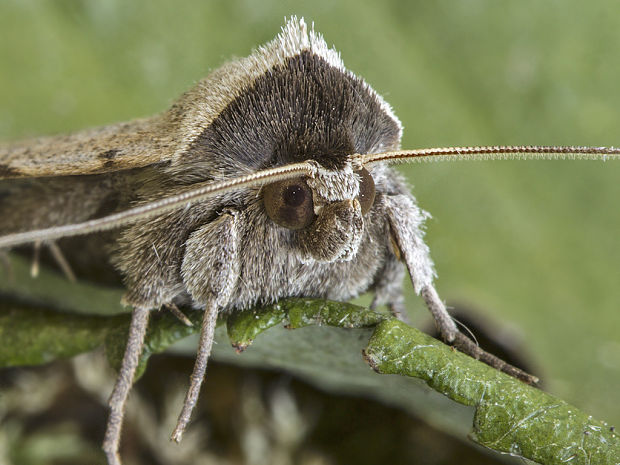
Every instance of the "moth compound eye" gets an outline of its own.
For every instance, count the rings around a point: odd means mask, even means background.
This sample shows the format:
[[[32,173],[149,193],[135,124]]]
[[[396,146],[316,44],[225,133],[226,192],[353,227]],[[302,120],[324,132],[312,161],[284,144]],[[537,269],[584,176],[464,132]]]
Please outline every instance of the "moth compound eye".
[[[267,214],[275,223],[286,228],[295,230],[304,228],[311,224],[315,218],[312,191],[303,179],[294,179],[290,180],[286,180],[266,185],[263,189],[263,201]]]
[[[371,208],[374,202],[375,196],[375,186],[374,181],[367,169],[363,168],[355,173],[360,176],[360,180],[358,201],[360,202],[361,210],[362,214],[366,214]]]

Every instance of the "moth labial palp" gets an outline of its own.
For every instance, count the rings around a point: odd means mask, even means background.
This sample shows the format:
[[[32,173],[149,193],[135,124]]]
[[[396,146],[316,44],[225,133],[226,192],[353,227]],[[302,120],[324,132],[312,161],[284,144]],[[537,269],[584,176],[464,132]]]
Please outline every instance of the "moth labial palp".
[[[389,165],[400,162],[443,160],[524,158],[585,158],[606,160],[620,157],[619,149],[599,147],[507,146],[400,150],[402,126],[389,105],[365,82],[345,68],[337,51],[328,47],[322,37],[297,18],[291,18],[277,37],[248,56],[223,65],[182,96],[169,110],[153,117],[64,136],[40,139],[0,147],[0,218],[0,249],[31,243],[58,241],[70,265],[86,255],[89,266],[113,264],[127,290],[123,301],[134,308],[125,355],[112,397],[104,447],[109,463],[118,465],[123,411],[143,346],[150,310],[185,304],[204,310],[198,356],[173,439],[179,442],[195,405],[211,349],[217,316],[295,295],[345,301],[370,290],[376,294],[372,305],[386,304],[397,317],[403,310],[402,279],[407,268],[414,288],[432,314],[442,338],[464,352],[526,382],[535,384],[536,378],[486,353],[459,332],[434,286],[435,270],[424,237],[424,222],[429,216],[417,203],[403,177]],[[73,250],[70,240],[85,240],[79,251]]]

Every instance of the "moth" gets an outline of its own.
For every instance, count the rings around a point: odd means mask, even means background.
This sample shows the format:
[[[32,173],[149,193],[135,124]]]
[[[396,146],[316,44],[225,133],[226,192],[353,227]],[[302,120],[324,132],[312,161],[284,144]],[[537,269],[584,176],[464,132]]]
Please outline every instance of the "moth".
[[[124,409],[143,344],[150,312],[165,306],[183,318],[178,307],[193,307],[204,311],[197,356],[189,387],[172,439],[179,442],[188,423],[204,377],[218,315],[297,295],[345,301],[369,290],[374,292],[373,307],[385,304],[397,317],[403,310],[402,283],[407,267],[414,287],[433,316],[442,338],[461,350],[529,383],[537,380],[485,352],[460,333],[434,287],[435,270],[424,237],[424,222],[429,216],[415,201],[403,178],[389,166],[396,162],[459,158],[619,158],[619,148],[523,146],[446,148],[400,151],[402,125],[388,104],[364,81],[345,68],[340,57],[304,20],[292,17],[276,38],[244,58],[231,61],[213,72],[161,114],[148,118],[75,133],[0,146],[0,250],[31,244],[49,246],[60,262],[78,271],[78,275],[112,281],[121,278],[127,291],[123,302],[133,309],[126,351],[110,403],[110,412],[103,447],[110,464],[120,464],[119,447]]]

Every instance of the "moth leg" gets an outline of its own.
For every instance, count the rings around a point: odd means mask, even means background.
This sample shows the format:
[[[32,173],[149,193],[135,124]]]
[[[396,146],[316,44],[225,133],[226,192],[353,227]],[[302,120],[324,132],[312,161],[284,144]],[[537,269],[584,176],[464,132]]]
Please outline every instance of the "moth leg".
[[[412,197],[404,194],[387,196],[385,199],[388,218],[397,245],[409,271],[415,291],[421,295],[433,317],[442,339],[464,353],[482,361],[493,367],[529,384],[536,384],[538,379],[488,353],[460,332],[432,284],[432,280],[435,275],[428,247],[423,241],[423,232],[422,225],[428,215],[419,208]]]
[[[454,334],[454,339],[450,341],[451,345],[460,351],[478,360],[482,361],[488,365],[528,384],[534,385],[540,382],[538,378],[506,362],[498,357],[483,350],[471,339],[459,331]],[[433,286],[430,285],[422,289],[421,294],[429,309],[435,309],[435,313],[431,310],[433,315],[442,313],[442,311],[448,312]],[[439,309],[441,306],[443,310]]]
[[[66,259],[60,248],[56,242],[51,241],[51,242],[46,243],[54,259],[66,277],[70,282],[76,282],[76,277],[69,263]]]
[[[185,285],[195,301],[206,303],[201,330],[198,353],[183,407],[171,437],[173,441],[180,442],[198,398],[201,385],[205,375],[208,358],[211,351],[219,309],[227,304],[236,286],[239,274],[240,262],[238,254],[239,232],[239,221],[235,212],[229,212],[192,233],[187,241],[181,271]]]
[[[41,244],[40,240],[33,243],[33,254],[32,263],[30,269],[30,276],[33,278],[37,278],[39,274],[40,266],[40,258]]]
[[[178,307],[174,302],[170,302],[163,305],[168,310],[180,321],[185,325],[189,327],[194,327],[193,323],[189,319]]]
[[[68,262],[56,242],[51,241],[45,243],[48,247],[52,256],[67,279],[71,282],[76,282],[76,276]],[[38,277],[40,268],[40,254],[43,243],[40,241],[33,242],[33,258],[30,271],[30,274],[32,278]]]
[[[404,322],[408,322],[402,289],[402,284],[404,276],[404,268],[402,263],[398,260],[397,256],[390,256],[381,272],[374,291],[375,295],[369,308],[374,309],[380,305],[386,305],[393,316]]]
[[[180,442],[184,431],[190,419],[193,410],[197,402],[200,390],[206,371],[208,360],[212,347],[217,320],[218,312],[218,308],[214,305],[210,305],[205,311],[203,318],[199,342],[199,347],[193,371],[190,380],[190,386],[186,394],[182,410],[177,421],[177,424],[170,438],[176,442]]]
[[[119,452],[121,429],[127,398],[132,385],[136,370],[143,347],[150,310],[145,307],[136,307],[133,312],[129,329],[129,336],[120,371],[109,401],[110,411],[103,446],[109,465],[121,465]]]
[[[423,239],[424,234],[423,223],[430,216],[421,209],[410,195],[404,194],[397,195],[389,195],[384,198],[388,219],[392,233],[390,237],[392,244],[396,249],[396,255],[401,257],[408,268],[415,292],[430,297],[426,301],[429,310],[433,316],[442,338],[447,342],[452,342],[458,330],[456,325],[439,298],[434,299],[436,293],[431,285],[435,275],[433,263],[430,257],[430,251]]]

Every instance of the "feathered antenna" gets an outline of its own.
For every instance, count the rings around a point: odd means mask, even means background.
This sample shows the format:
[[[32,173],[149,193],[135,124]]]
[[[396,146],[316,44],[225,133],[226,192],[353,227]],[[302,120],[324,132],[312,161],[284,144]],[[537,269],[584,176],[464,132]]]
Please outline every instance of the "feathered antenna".
[[[407,162],[458,161],[469,160],[538,160],[542,159],[549,160],[569,159],[576,160],[597,160],[620,159],[620,148],[612,147],[559,146],[558,146],[476,146],[472,147],[452,147],[397,151],[363,155],[362,163],[366,165],[381,162],[388,162],[392,163]]]
[[[50,241],[58,238],[82,235],[114,229],[140,220],[149,218],[186,207],[191,204],[232,191],[263,184],[267,181],[272,182],[303,176],[312,176],[316,170],[316,166],[307,162],[302,162],[263,170],[247,175],[223,181],[205,184],[182,193],[174,195],[107,216],[90,220],[80,223],[58,226],[42,229],[10,234],[0,237],[0,249],[28,243]]]
[[[224,181],[206,184],[188,191],[107,216],[78,223],[0,236],[0,249],[28,243],[50,241],[64,237],[76,236],[118,228],[134,222],[186,207],[191,204],[235,190],[302,176],[313,176],[317,167],[308,161],[263,170],[244,176]],[[514,159],[525,160],[552,159],[605,160],[620,159],[620,148],[608,147],[555,146],[482,146],[478,147],[454,147],[396,151],[365,155],[355,154],[350,158],[363,165],[369,165],[382,162],[386,163],[474,160],[503,160]]]

